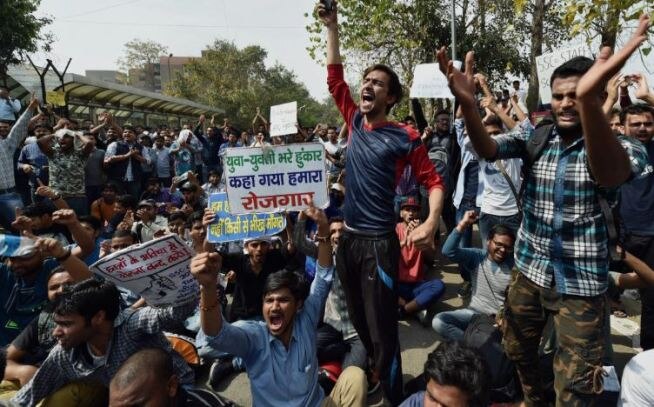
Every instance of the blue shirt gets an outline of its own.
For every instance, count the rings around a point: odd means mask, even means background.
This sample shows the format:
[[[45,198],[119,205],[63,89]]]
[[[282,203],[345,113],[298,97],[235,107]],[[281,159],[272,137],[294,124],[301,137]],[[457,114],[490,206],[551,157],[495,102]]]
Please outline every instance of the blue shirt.
[[[646,144],[649,162],[641,174],[622,186],[620,190],[620,214],[626,231],[636,235],[650,236],[654,236],[654,138]]]
[[[399,407],[424,407],[424,405],[425,391],[420,391],[413,394],[405,400],[400,405]]]
[[[462,164],[458,176],[453,199],[454,206],[458,209],[464,199],[474,202],[477,207],[481,206],[481,199],[484,189],[484,185],[478,174],[479,170],[479,165],[470,140],[465,132],[464,121],[461,119],[455,119],[454,126],[457,137],[457,141],[460,147]]]
[[[201,329],[197,336],[197,347],[208,346],[216,350],[226,352],[243,358],[250,381],[253,405],[258,406],[312,407],[319,406],[324,397],[324,393],[318,382],[318,366],[316,342],[317,327],[333,278],[333,267],[326,268],[318,265],[315,278],[311,286],[310,293],[301,310],[296,314],[291,338],[288,349],[268,331],[265,321],[240,321],[230,324],[223,320],[222,330],[215,336],[206,336]]]
[[[58,264],[54,259],[47,259],[37,274],[34,282],[27,282],[22,278],[16,277],[13,271],[5,264],[0,264],[0,346],[8,346],[34,318],[38,316],[44,305],[48,302],[47,291],[47,282],[49,274]]]

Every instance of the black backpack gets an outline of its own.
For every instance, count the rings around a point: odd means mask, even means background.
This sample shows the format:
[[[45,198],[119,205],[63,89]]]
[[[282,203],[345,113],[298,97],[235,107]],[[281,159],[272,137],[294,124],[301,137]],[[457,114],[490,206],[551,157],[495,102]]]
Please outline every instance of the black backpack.
[[[535,128],[533,137],[525,144],[526,153],[523,158],[522,174],[523,172],[523,182],[517,197],[518,206],[522,209],[522,201],[527,179],[530,174],[532,166],[540,157],[547,143],[554,128],[554,123]],[[620,229],[619,214],[617,210],[617,205],[612,208],[605,196],[605,192],[599,187],[596,196],[602,212],[607,230],[608,246],[611,261],[622,261],[622,256],[617,252],[616,248],[620,243]]]

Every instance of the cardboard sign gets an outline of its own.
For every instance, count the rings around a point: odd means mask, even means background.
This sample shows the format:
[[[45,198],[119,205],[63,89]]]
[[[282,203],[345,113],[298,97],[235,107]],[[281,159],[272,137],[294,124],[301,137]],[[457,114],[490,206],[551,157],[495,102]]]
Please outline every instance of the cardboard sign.
[[[297,121],[297,101],[279,105],[270,107],[270,136],[275,136],[293,134],[297,133],[297,129],[296,125]]]
[[[442,98],[453,99],[454,97],[449,88],[446,76],[441,72],[437,63],[431,63],[427,64],[420,64],[415,66],[413,80],[410,92],[410,98]]]
[[[299,143],[290,145],[283,145],[260,148],[227,148],[224,160],[224,175],[226,179],[226,188],[231,214],[266,213],[285,211],[298,211],[306,209],[312,200],[315,206],[325,208],[329,205],[324,147],[318,143]]]
[[[265,236],[270,236],[280,232],[286,228],[286,219],[284,215],[279,213],[235,215],[231,215],[229,204],[226,193],[214,193],[209,196],[208,203],[208,207],[216,213],[216,221],[209,225],[207,233],[208,241],[212,243],[221,243]]]
[[[199,293],[199,285],[190,272],[190,262],[193,252],[177,235],[168,235],[139,245],[133,246],[112,254],[99,260],[89,268],[92,272],[144,298],[149,306],[166,306],[176,304],[182,304],[196,300]]]
[[[551,95],[550,78],[554,70],[561,65],[571,59],[578,56],[585,56],[593,59],[593,50],[599,49],[597,46],[589,45],[585,43],[581,43],[573,46],[558,49],[553,52],[536,57],[537,70],[539,81],[539,92],[541,103],[546,104],[551,103]]]

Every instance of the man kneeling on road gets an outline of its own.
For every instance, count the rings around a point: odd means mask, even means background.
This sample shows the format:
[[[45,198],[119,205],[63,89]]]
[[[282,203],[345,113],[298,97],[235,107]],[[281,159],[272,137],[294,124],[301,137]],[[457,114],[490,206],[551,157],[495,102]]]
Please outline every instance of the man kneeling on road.
[[[343,371],[331,394],[326,397],[318,382],[318,364],[316,352],[316,338],[317,326],[333,279],[332,251],[328,239],[319,242],[317,271],[308,296],[299,275],[285,270],[269,275],[263,290],[263,316],[265,321],[239,321],[232,324],[223,321],[217,291],[217,276],[222,260],[218,253],[205,253],[195,256],[191,264],[191,271],[201,285],[201,329],[197,338],[197,346],[208,346],[243,358],[251,384],[253,406],[365,406],[367,384],[363,370],[352,366]],[[329,236],[329,226],[324,212],[312,206],[304,213],[318,224],[318,236]]]

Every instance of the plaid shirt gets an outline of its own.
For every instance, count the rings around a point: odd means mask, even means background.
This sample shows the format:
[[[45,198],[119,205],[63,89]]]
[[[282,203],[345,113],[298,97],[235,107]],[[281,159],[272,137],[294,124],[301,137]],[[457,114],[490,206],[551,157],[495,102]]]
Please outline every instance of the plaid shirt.
[[[29,122],[33,114],[32,110],[28,108],[19,118],[13,126],[6,138],[0,140],[0,189],[7,189],[15,187],[14,168],[14,155],[15,151],[22,142],[27,137]]]
[[[194,385],[194,373],[181,356],[173,350],[162,332],[164,329],[171,328],[186,318],[195,310],[197,303],[191,302],[187,304],[174,307],[160,308],[147,307],[136,310],[127,309],[121,312],[114,322],[113,334],[108,346],[104,363],[98,367],[94,367],[85,343],[69,350],[62,348],[59,344],[54,347],[33,378],[11,399],[12,405],[25,406],[33,406],[46,397],[70,382],[84,378],[108,386],[111,379],[125,360],[141,349],[155,347],[167,350],[173,357],[174,370],[182,385]]]
[[[607,287],[608,265],[609,261],[607,232],[604,218],[598,202],[598,193],[603,194],[612,207],[617,201],[617,188],[609,189],[600,187],[594,180],[590,170],[583,138],[579,138],[566,147],[555,128],[539,159],[535,162],[527,179],[523,199],[523,219],[516,241],[515,254],[516,266],[528,278],[541,287],[551,287],[554,283],[558,293],[571,295],[594,296],[603,293]],[[502,135],[495,138],[498,148],[496,159],[518,158],[526,155],[525,144],[534,133],[529,131]],[[648,162],[646,151],[641,143],[624,137],[618,138],[630,158],[632,177],[641,174]]]

